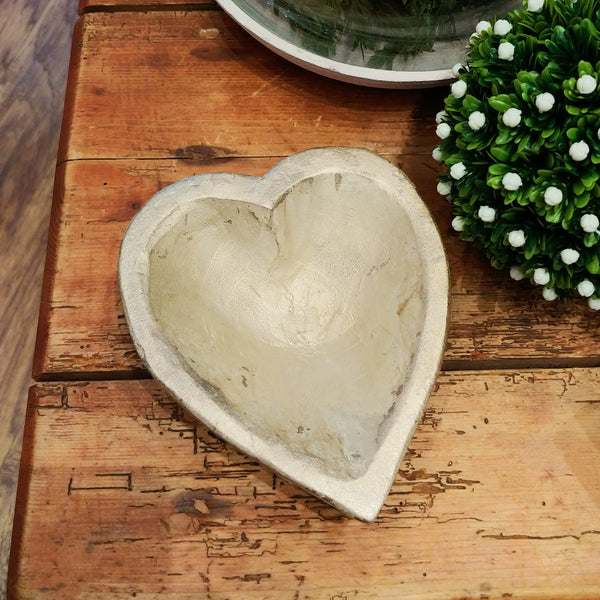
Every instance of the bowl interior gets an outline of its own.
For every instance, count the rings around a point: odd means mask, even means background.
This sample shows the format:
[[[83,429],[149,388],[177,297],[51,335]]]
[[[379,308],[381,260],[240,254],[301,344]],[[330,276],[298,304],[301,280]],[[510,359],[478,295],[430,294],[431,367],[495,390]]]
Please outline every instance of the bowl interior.
[[[242,201],[203,198],[170,215],[170,228],[151,246],[149,264],[149,294],[151,310],[159,326],[188,367],[227,410],[233,411],[257,434],[278,440],[294,451],[313,457],[327,472],[339,477],[358,477],[365,472],[381,441],[380,429],[409,373],[423,324],[424,308],[421,251],[410,219],[375,180],[352,173],[329,172],[302,179],[278,198],[274,209]]]

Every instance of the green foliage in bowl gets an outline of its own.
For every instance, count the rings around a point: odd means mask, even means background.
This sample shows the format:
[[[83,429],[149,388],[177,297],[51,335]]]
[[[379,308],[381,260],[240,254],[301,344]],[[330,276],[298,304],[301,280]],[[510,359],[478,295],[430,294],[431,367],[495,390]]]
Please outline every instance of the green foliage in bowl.
[[[482,249],[495,267],[509,269],[513,279],[527,278],[541,287],[544,298],[551,300],[573,296],[586,298],[591,309],[600,309],[600,74],[600,0],[525,0],[523,7],[494,22],[481,22],[471,39],[467,62],[455,67],[456,80],[437,119],[437,133],[441,140],[433,155],[448,168],[439,180],[438,190],[449,198],[454,210],[453,226],[462,239],[472,241]]]
[[[462,11],[482,5],[479,0],[266,0],[277,16],[285,18],[302,39],[303,47],[322,56],[334,57],[341,39],[345,34],[350,37],[352,50],[360,50],[363,56],[368,56],[367,67],[392,70],[394,61],[398,57],[413,57],[424,52],[433,52],[435,39],[453,39],[457,37],[454,16]]]

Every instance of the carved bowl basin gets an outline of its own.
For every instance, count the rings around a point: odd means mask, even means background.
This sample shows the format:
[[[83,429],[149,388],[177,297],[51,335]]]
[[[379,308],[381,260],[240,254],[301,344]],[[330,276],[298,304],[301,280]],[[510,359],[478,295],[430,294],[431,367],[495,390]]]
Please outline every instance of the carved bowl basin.
[[[132,338],[149,371],[195,416],[221,437],[349,515],[368,521],[375,519],[387,495],[436,378],[444,348],[448,309],[448,270],[443,247],[434,222],[411,182],[392,164],[370,151],[351,148],[325,148],[305,151],[287,158],[262,177],[217,173],[189,177],[158,192],[133,219],[122,241],[119,268],[121,293]]]

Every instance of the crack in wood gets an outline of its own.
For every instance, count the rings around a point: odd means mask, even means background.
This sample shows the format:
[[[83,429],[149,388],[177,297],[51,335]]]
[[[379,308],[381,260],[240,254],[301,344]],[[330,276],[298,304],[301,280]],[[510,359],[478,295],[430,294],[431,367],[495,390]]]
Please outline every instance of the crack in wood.
[[[263,579],[271,579],[271,573],[248,573],[243,575],[223,576],[223,579],[228,580],[234,580],[246,582],[255,582],[259,585]]]
[[[501,533],[497,534],[486,534],[480,536],[483,538],[487,538],[505,541],[512,540],[549,540],[566,539],[571,538],[579,541],[583,537],[587,535],[600,535],[600,530],[585,530],[578,535],[576,534],[559,534],[544,536],[540,536],[524,534],[505,534]]]
[[[231,160],[240,154],[229,148],[213,145],[197,144],[178,148],[173,151],[173,156],[177,159],[183,159],[192,161],[197,164],[202,164],[211,163],[216,160],[223,161]]]
[[[70,477],[67,487],[67,495],[71,495],[74,491],[113,490],[122,490],[131,491],[133,490],[131,473],[98,473],[94,474],[94,478],[106,478],[106,483],[95,485],[95,479],[83,485],[74,485],[74,478]],[[123,482],[119,481],[123,479],[125,480]]]

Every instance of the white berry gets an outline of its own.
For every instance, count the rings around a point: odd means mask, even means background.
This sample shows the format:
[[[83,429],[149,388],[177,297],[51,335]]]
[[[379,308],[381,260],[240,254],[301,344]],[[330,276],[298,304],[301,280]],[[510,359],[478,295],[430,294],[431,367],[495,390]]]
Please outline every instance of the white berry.
[[[457,216],[452,220],[451,224],[453,228],[456,232],[462,232],[464,229],[464,221],[462,217],[458,216]]]
[[[525,243],[526,239],[524,231],[520,230],[512,230],[508,235],[508,243],[514,248],[522,247]]]
[[[569,248],[560,251],[560,257],[564,264],[569,265],[576,263],[580,256],[580,253],[576,250]]]
[[[580,295],[584,297],[588,297],[595,293],[595,289],[594,285],[589,279],[585,279],[580,282],[577,286],[577,290]]]
[[[535,269],[533,275],[533,279],[536,284],[541,285],[546,285],[550,280],[550,275],[547,269],[539,267]]]
[[[474,131],[478,131],[480,129],[485,125],[486,121],[486,117],[484,113],[480,111],[474,111],[469,115],[468,124],[470,128]]]
[[[462,98],[465,94],[467,90],[467,83],[463,80],[458,80],[451,85],[451,92],[454,97],[458,98]]]
[[[544,193],[544,200],[546,204],[550,206],[554,206],[558,204],[562,201],[563,197],[563,192],[558,188],[554,186],[549,186]]]
[[[543,7],[544,3],[544,0],[528,0],[527,5],[527,10],[531,12],[540,12]]]
[[[501,36],[504,36],[512,30],[512,25],[506,19],[500,19],[495,22],[493,30],[494,34]]]
[[[476,33],[479,34],[487,30],[491,27],[491,23],[489,21],[483,20],[476,25]]]
[[[458,78],[461,72],[461,70],[465,68],[465,67],[466,66],[461,63],[456,63],[452,68],[452,72],[454,76]]]
[[[446,139],[450,134],[451,132],[451,128],[449,124],[447,123],[441,123],[437,126],[436,131],[436,133],[438,137],[442,139]]]
[[[598,299],[590,298],[588,301],[588,305],[591,309],[595,310],[599,310],[600,308],[600,299]]]
[[[437,185],[437,190],[440,195],[447,196],[451,193],[452,185],[450,182],[439,181]]]
[[[467,167],[461,162],[453,164],[450,168],[450,175],[453,179],[458,180],[462,178],[467,172]]]
[[[509,191],[515,191],[522,186],[522,179],[518,174],[513,172],[509,172],[504,175],[502,179],[502,184],[505,189]]]
[[[442,122],[444,118],[448,116],[448,114],[445,110],[441,110],[436,114],[435,121],[438,124]]]
[[[498,47],[498,57],[503,60],[510,61],[514,60],[515,47],[512,43],[508,42],[501,42]]]
[[[583,140],[572,144],[569,149],[569,154],[573,160],[580,162],[586,159],[590,152],[590,148],[588,144]]]
[[[576,85],[578,92],[582,94],[589,94],[593,93],[596,89],[597,85],[596,79],[592,76],[587,74],[578,78]]]
[[[509,127],[515,127],[519,125],[521,121],[522,111],[514,107],[510,107],[512,108],[507,109],[502,116],[502,120],[505,125]]]
[[[553,107],[555,103],[555,99],[553,95],[549,92],[545,92],[538,95],[535,99],[535,104],[537,108],[540,113],[544,113],[550,111]]]
[[[485,222],[493,222],[496,217],[496,211],[493,207],[487,206],[481,206],[478,211],[478,215],[481,220]]]
[[[592,214],[586,214],[581,217],[580,221],[580,225],[583,230],[588,233],[593,233],[597,231],[600,224],[600,219],[596,215]]]
[[[524,277],[524,273],[520,267],[518,266],[512,266],[509,271],[510,275],[510,276],[513,280],[518,281],[522,280]]]

